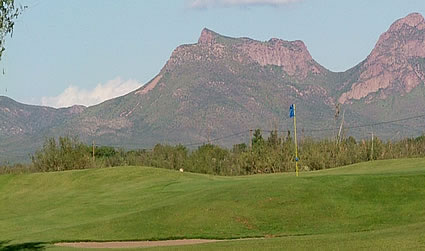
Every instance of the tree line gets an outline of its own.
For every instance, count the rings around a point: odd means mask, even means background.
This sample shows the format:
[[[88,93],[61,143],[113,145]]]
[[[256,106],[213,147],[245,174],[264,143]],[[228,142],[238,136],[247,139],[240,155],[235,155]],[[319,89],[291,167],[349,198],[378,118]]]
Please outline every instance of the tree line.
[[[92,146],[83,143],[76,138],[68,137],[50,138],[45,141],[43,147],[33,155],[31,165],[17,165],[14,170],[43,172],[131,165],[147,166],[192,172],[219,175],[245,175],[263,173],[292,172],[295,168],[295,152],[294,141],[289,132],[284,136],[279,136],[275,130],[265,139],[261,132],[258,128],[254,133],[249,145],[243,143],[234,145],[231,149],[224,148],[217,145],[207,144],[201,146],[193,151],[182,145],[168,145],[158,144],[151,150],[127,150],[106,146],[95,146],[94,157]],[[299,167],[301,171],[318,170],[337,167],[366,161],[386,159],[425,157],[425,135],[414,138],[407,138],[396,141],[383,141],[378,138],[357,141],[352,137],[338,140],[328,139],[315,140],[311,138],[303,139],[299,144]],[[13,168],[2,167],[1,172],[12,172]]]

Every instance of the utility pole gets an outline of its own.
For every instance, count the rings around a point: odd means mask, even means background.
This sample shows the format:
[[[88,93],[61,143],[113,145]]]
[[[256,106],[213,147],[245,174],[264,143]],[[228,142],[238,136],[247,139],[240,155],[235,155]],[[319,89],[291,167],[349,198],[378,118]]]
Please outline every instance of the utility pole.
[[[284,141],[285,133],[283,129],[282,128],[282,132],[280,138],[280,145],[282,146]]]
[[[249,145],[251,152],[252,150],[252,134],[253,130],[251,128],[249,131],[250,134],[249,139]]]
[[[373,147],[374,135],[372,130],[371,137],[371,145],[372,143],[371,150],[371,160],[373,160]]]
[[[335,139],[337,145],[338,143],[338,136],[337,129],[338,131],[337,126],[338,120],[340,113],[340,104],[338,103],[335,107],[335,112],[334,116],[335,128],[336,131],[332,133],[335,133]]]
[[[92,157],[94,163],[95,160],[95,142],[93,139],[92,146]]]
[[[341,134],[343,126],[344,121],[345,109],[343,112],[342,119],[339,130],[337,139],[337,143],[339,144],[341,140]]]

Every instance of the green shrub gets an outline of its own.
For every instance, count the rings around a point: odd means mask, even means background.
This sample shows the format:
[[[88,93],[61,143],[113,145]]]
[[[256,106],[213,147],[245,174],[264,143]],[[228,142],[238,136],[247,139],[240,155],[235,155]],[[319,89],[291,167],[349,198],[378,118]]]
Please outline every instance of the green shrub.
[[[41,150],[37,151],[32,157],[32,162],[35,169],[41,171],[59,171],[75,169],[84,169],[93,167],[94,165],[93,161],[90,154],[87,150],[87,146],[80,142],[79,142],[77,138],[63,137],[59,137],[58,141],[54,138],[50,138],[46,140]]]
[[[128,151],[107,146],[98,146],[95,150],[95,162],[92,158],[92,146],[86,145],[80,142],[75,138],[61,137],[57,140],[53,138],[46,139],[42,149],[36,152],[32,158],[33,168],[18,168],[22,170],[55,171],[96,167],[103,167],[127,165],[140,165],[177,170],[181,169],[192,172],[221,175],[241,175],[261,173],[287,172],[295,170],[295,144],[288,131],[287,137],[277,135],[276,131],[271,132],[266,140],[258,128],[254,133],[250,148],[244,143],[234,145],[231,150],[210,144],[203,145],[192,151],[181,145],[174,146],[157,144],[152,150],[134,150]],[[329,139],[315,140],[306,137],[300,141],[298,151],[300,170],[317,170],[331,168],[370,160],[413,157],[425,157],[425,135],[420,137],[404,139],[396,142],[384,142],[378,138],[374,138],[372,152],[372,140],[366,140],[356,141],[352,136],[338,141]],[[8,172],[4,167],[1,172]]]

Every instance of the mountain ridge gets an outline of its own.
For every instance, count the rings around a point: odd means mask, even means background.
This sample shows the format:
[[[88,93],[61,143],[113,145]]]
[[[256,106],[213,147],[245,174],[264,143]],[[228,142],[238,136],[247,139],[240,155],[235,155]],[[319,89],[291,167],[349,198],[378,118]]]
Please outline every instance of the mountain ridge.
[[[178,46],[158,74],[143,86],[125,95],[88,107],[77,106],[59,109],[36,106],[20,106],[10,100],[4,103],[0,96],[0,117],[3,123],[0,127],[0,137],[4,145],[16,149],[25,144],[27,154],[41,145],[44,138],[62,135],[76,135],[88,143],[94,140],[99,144],[130,148],[141,148],[150,147],[158,143],[206,142],[211,138],[234,134],[245,129],[261,128],[291,130],[292,122],[288,119],[287,110],[290,104],[296,103],[298,108],[299,126],[304,136],[328,137],[334,134],[332,130],[319,131],[324,128],[334,128],[339,118],[334,115],[338,103],[345,112],[345,125],[355,125],[393,119],[396,115],[418,112],[425,107],[425,88],[423,83],[425,79],[425,22],[421,14],[413,13],[394,22],[387,31],[382,34],[368,57],[357,65],[344,72],[332,72],[314,60],[304,43],[300,40],[290,41],[274,38],[264,42],[244,37],[240,38],[227,37],[206,28],[202,30],[197,42]],[[380,137],[389,138],[398,131],[404,131],[405,135],[416,134],[425,127],[417,121],[404,125],[387,125],[382,127]],[[248,141],[248,134],[226,139],[214,143],[226,146]],[[346,133],[360,138],[367,134],[369,129],[350,131]],[[0,158],[12,152],[0,152]],[[10,107],[15,107],[15,113],[10,112]],[[26,110],[32,115],[25,115]]]

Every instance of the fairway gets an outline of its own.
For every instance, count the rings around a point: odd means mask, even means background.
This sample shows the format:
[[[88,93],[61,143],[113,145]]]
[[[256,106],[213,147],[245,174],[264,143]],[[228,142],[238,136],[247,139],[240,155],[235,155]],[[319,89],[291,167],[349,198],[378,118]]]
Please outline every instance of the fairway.
[[[0,176],[0,247],[11,245],[38,245],[60,250],[66,248],[52,247],[50,243],[64,241],[158,240],[175,239],[231,239],[260,237],[265,239],[237,240],[180,247],[180,249],[216,249],[276,248],[280,247],[297,248],[348,249],[371,248],[406,248],[425,249],[425,159],[402,159],[362,163],[345,167],[312,172],[302,172],[298,178],[291,173],[229,177],[212,176],[145,167],[126,167]],[[163,247],[154,250],[168,249]]]

